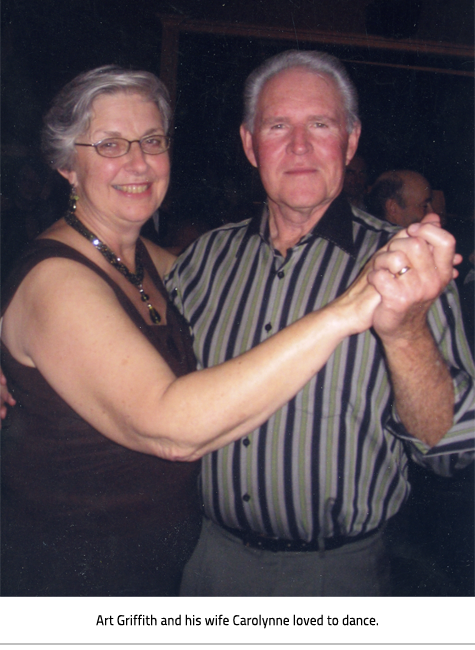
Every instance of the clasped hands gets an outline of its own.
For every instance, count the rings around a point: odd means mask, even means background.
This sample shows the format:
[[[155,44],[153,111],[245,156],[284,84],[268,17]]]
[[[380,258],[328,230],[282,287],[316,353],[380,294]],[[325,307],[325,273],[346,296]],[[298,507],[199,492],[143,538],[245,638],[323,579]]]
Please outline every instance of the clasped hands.
[[[455,253],[455,238],[440,227],[439,215],[429,214],[419,223],[414,224],[396,234],[387,244],[374,255],[365,269],[366,281],[373,286],[380,296],[380,300],[372,315],[372,326],[383,341],[400,338],[415,339],[427,328],[426,315],[428,310],[450,281],[459,274],[453,266],[461,262],[461,256]],[[5,379],[0,369],[0,422],[6,416],[7,406],[13,406],[16,402],[9,392]]]
[[[366,280],[380,293],[381,299],[373,314],[373,327],[381,338],[415,338],[427,327],[426,320],[427,311],[453,278],[457,277],[458,271],[453,267],[461,262],[462,257],[455,253],[455,239],[451,234],[441,228],[438,214],[429,214],[419,223],[415,223],[395,235],[387,244],[374,255]]]

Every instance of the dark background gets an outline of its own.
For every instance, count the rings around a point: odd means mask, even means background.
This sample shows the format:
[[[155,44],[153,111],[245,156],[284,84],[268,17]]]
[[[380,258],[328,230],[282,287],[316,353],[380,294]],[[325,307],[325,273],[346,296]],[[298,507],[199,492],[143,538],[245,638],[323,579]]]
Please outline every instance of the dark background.
[[[41,118],[54,94],[79,72],[110,62],[159,73],[162,33],[158,12],[204,20],[343,33],[370,34],[401,40],[412,38],[421,40],[420,50],[414,51],[335,45],[314,45],[296,38],[294,42],[214,34],[181,34],[178,63],[172,182],[167,204],[172,218],[190,217],[212,226],[224,220],[242,217],[263,197],[259,181],[241,150],[238,134],[242,108],[241,97],[243,82],[249,72],[270,55],[289,48],[323,49],[343,59],[358,89],[363,132],[359,150],[370,167],[370,181],[387,168],[412,168],[424,174],[435,188],[445,191],[450,224],[457,224],[460,241],[473,248],[471,224],[474,208],[474,119],[473,77],[443,73],[448,70],[464,72],[473,70],[473,57],[427,54],[422,43],[471,45],[473,41],[473,8],[471,0],[230,0],[157,0],[3,0],[2,9],[2,212],[20,188],[19,172],[25,160],[37,159]],[[405,512],[391,526],[387,534],[392,547],[396,595],[474,595],[473,562],[473,466],[450,479],[436,478],[416,467],[410,468],[415,488]],[[60,217],[68,191],[57,176],[53,183],[54,217]]]
[[[235,0],[226,3],[215,0],[178,0],[174,2],[142,0],[4,0],[2,7],[2,113],[3,193],[8,195],[15,160],[37,150],[41,117],[54,93],[78,73],[109,62],[159,72],[162,31],[158,13],[186,16],[193,18],[288,27],[353,32],[361,31],[396,37],[426,38],[433,42],[471,44],[473,23],[470,1],[362,0],[333,0],[330,4],[315,0]],[[434,187],[445,191],[448,212],[463,218],[472,217],[474,204],[473,165],[473,78],[442,73],[444,69],[472,71],[474,59],[426,54],[422,45],[419,52],[372,50],[368,48],[321,45],[316,46],[344,59],[359,92],[363,132],[359,151],[368,161],[371,179],[388,168],[412,168],[426,175]],[[215,202],[258,199],[260,190],[241,151],[237,130],[241,119],[241,93],[245,76],[266,57],[288,48],[315,48],[311,43],[183,33],[180,38],[173,174],[171,197],[183,212],[193,212],[195,217],[209,218]],[[403,66],[422,67],[442,72],[427,72]],[[184,181],[189,191],[183,196]]]

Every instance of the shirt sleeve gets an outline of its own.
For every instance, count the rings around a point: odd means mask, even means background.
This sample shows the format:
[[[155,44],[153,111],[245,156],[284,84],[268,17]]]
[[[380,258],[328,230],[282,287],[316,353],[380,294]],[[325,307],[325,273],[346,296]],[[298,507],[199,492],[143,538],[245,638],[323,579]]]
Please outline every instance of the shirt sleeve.
[[[445,291],[432,306],[428,314],[428,323],[438,347],[450,370],[454,388],[454,418],[452,427],[435,446],[430,447],[407,432],[398,415],[394,403],[386,426],[389,431],[406,442],[409,454],[418,464],[430,467],[435,472],[444,476],[452,475],[453,471],[466,466],[475,459],[475,389],[474,385],[475,371],[473,360],[464,330],[458,293],[455,283],[451,282]]]

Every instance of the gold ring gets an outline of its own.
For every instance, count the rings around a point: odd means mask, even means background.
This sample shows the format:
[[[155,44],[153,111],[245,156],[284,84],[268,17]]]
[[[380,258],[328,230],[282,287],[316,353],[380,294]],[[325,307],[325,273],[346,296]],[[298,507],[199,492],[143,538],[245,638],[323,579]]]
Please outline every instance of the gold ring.
[[[408,272],[410,269],[411,271],[411,267],[407,266],[404,266],[400,271],[396,273],[397,276],[401,276]]]

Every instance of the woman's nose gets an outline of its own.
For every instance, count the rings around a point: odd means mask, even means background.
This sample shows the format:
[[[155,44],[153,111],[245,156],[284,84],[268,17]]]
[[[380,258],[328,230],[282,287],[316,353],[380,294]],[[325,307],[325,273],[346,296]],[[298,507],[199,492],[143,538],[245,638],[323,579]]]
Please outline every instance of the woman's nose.
[[[144,154],[141,148],[140,142],[135,141],[131,143],[130,148],[126,155],[127,159],[127,164],[139,169],[147,168],[148,164]]]

